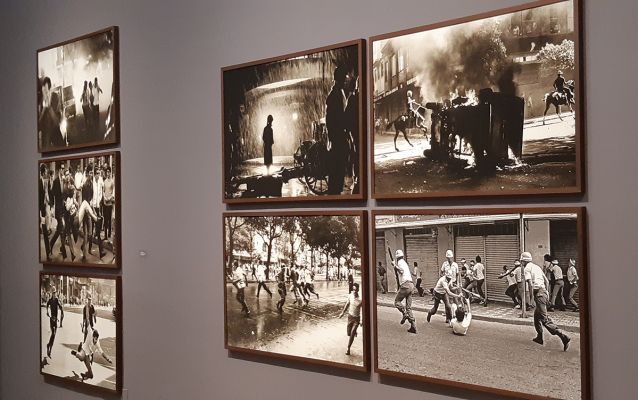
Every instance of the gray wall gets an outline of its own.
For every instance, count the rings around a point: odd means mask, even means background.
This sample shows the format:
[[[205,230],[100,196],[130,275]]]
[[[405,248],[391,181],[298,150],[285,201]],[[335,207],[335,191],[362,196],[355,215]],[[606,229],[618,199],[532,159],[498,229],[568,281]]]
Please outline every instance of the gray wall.
[[[298,0],[213,2],[100,1],[3,1],[1,7],[1,44],[0,247],[1,398],[6,399],[85,399],[91,396],[45,383],[38,371],[38,259],[35,212],[36,206],[35,49],[110,25],[120,25],[121,47],[122,159],[123,222],[124,384],[129,399],[282,399],[301,392],[306,400],[353,397],[371,399],[406,398],[444,399],[449,397],[482,398],[476,394],[396,381],[380,382],[376,374],[366,378],[311,368],[305,371],[280,363],[265,364],[248,359],[230,358],[223,348],[223,294],[220,290],[221,219],[220,106],[219,67],[471,14],[515,4],[521,0],[446,0],[375,0],[303,2]],[[633,282],[635,274],[636,188],[636,66],[638,62],[635,30],[638,2],[628,0],[609,2],[589,0],[585,7],[586,55],[588,194],[581,203],[577,198],[538,201],[534,204],[585,204],[589,211],[593,389],[595,399],[634,398],[638,348],[635,344],[637,291],[622,282]],[[428,206],[473,205],[477,202],[428,202]],[[479,205],[514,204],[509,202],[481,201]],[[138,257],[139,249],[147,250],[147,258]]]

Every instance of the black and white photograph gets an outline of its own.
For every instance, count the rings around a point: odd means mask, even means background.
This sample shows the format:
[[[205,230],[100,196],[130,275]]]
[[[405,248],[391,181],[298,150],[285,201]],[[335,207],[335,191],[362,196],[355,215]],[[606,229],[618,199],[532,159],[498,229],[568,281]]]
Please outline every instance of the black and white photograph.
[[[578,0],[557,1],[551,0],[527,4],[514,8],[379,36],[371,38],[370,70],[372,85],[371,102],[373,197],[381,199],[536,194],[577,194],[583,191],[582,153],[583,137],[581,102],[583,98],[579,57],[581,38]]]
[[[67,382],[79,383],[110,391],[117,392],[121,390],[121,333],[120,318],[121,284],[119,278],[101,278],[82,274],[74,275],[40,273],[40,331],[41,335],[40,360],[40,368],[43,375],[60,378]]]
[[[299,212],[280,214],[242,214],[228,213],[224,215],[225,251],[224,265],[226,349],[360,371],[368,370],[368,324],[366,310],[366,279],[365,212]]]
[[[375,295],[374,317],[375,321],[376,371],[382,374],[520,398],[575,400],[587,399],[589,391],[589,346],[584,208],[538,208],[532,209],[406,210],[374,213]]]
[[[118,44],[118,30],[116,26],[107,29],[39,50],[37,54],[37,112],[38,148],[40,152],[47,152],[114,144],[119,141]]]
[[[111,152],[83,156],[42,160],[38,164],[38,222],[40,262],[47,265],[59,265],[119,268],[120,227],[119,152]]]
[[[365,151],[362,147],[365,142],[364,102],[365,85],[363,64],[364,40],[356,40],[335,45],[222,69],[223,121],[224,201],[228,203],[263,202],[298,200],[362,199],[365,187],[362,183],[365,176],[363,165]]]

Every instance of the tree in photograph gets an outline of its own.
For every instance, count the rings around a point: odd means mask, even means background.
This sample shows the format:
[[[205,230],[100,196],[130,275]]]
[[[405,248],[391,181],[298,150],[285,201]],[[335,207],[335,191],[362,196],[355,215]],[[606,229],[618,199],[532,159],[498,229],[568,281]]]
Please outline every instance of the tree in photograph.
[[[289,261],[290,265],[295,264],[297,255],[303,246],[303,238],[304,234],[300,227],[300,221],[302,218],[295,216],[287,217],[284,223],[282,228],[285,233],[286,240],[286,244],[288,247]]]
[[[227,251],[226,258],[227,258],[226,271],[227,275],[232,270],[232,266],[234,259],[234,252],[236,241],[241,228],[245,226],[248,221],[242,217],[236,216],[235,216],[225,218],[226,246]]]
[[[286,217],[276,216],[265,216],[261,217],[252,217],[247,219],[247,223],[252,230],[261,237],[267,247],[266,270],[266,278],[269,279],[271,258],[274,242],[282,236],[284,232],[283,226],[286,221]]]
[[[548,43],[538,52],[538,58],[541,63],[541,72],[544,76],[553,75],[558,71],[573,71],[575,68],[575,56],[574,43],[572,40],[564,39],[562,43],[556,44]]]

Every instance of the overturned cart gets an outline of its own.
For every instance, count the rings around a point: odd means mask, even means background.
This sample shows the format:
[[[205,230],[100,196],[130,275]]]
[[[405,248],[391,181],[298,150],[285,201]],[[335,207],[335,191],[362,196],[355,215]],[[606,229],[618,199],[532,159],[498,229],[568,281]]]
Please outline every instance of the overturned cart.
[[[463,153],[463,143],[470,146],[474,160],[477,169],[483,171],[494,171],[496,167],[506,165],[512,162],[509,155],[509,149],[515,157],[520,158],[522,154],[524,114],[524,100],[516,96],[492,91],[491,89],[481,89],[476,99],[465,97],[458,97],[443,103],[431,102],[426,104],[426,108],[432,110],[430,148],[424,152],[424,156],[437,160],[448,160],[455,159]]]

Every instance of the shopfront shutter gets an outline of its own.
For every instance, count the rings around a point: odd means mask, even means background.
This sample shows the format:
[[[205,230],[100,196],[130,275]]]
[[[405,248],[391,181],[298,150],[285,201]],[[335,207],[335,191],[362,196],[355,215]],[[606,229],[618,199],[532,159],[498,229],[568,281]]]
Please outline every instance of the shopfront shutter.
[[[431,235],[410,235],[405,237],[406,247],[406,255],[411,271],[413,268],[414,262],[418,262],[418,266],[422,273],[422,287],[428,290],[434,287],[438,279],[438,271],[440,267],[438,264],[438,250],[437,239]]]
[[[379,237],[381,238],[376,238],[376,252],[375,261],[372,267],[376,278],[377,290],[381,291],[380,277],[378,273],[378,265],[379,261],[387,270],[386,261],[386,257],[385,241],[383,237]]]
[[[468,266],[470,265],[470,260],[474,260],[478,254],[483,259],[485,259],[485,236],[459,236],[455,238],[455,260],[459,265],[459,271],[462,268],[461,261],[464,257]]]
[[[569,259],[576,259],[576,268],[579,276],[582,276],[582,264],[578,256],[577,229],[575,220],[550,221],[550,247],[551,253],[558,261],[564,273],[565,284],[567,280],[566,272],[569,265]],[[574,298],[578,303],[578,289],[575,294]]]
[[[519,239],[517,235],[491,235],[486,237],[486,255],[483,259],[486,270],[486,274],[487,296],[489,300],[501,301],[511,303],[511,299],[504,294],[508,286],[506,278],[498,279],[498,275],[502,273],[504,264],[510,268],[519,257]]]

